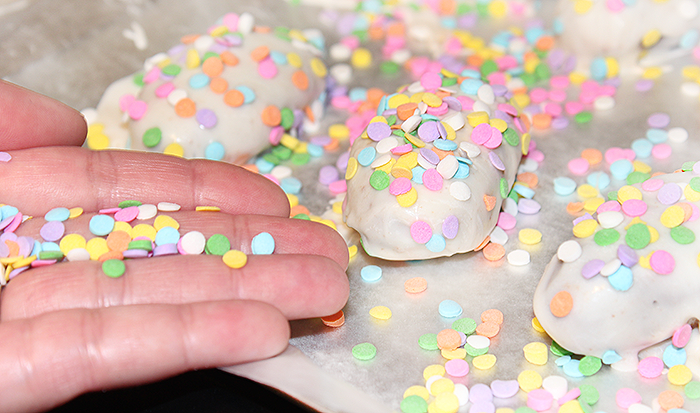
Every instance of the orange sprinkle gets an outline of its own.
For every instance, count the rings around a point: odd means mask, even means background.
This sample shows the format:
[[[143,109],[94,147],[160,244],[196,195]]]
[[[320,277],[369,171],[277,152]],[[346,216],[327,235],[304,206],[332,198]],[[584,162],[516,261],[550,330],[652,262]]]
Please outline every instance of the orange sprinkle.
[[[453,329],[449,328],[441,331],[437,334],[437,344],[440,349],[453,350],[457,348],[461,345],[461,338],[458,332]]]
[[[603,158],[602,152],[600,150],[593,148],[586,148],[581,153],[581,157],[589,162],[590,165],[595,165],[601,162]]]
[[[405,26],[403,23],[399,22],[394,22],[390,24],[389,24],[386,30],[387,30],[387,34],[391,36],[403,36],[405,33]]]
[[[554,45],[554,38],[551,36],[542,36],[537,40],[536,44],[536,48],[542,51],[546,51],[551,50]]]
[[[369,28],[367,32],[371,40],[381,40],[384,36],[384,31],[381,26],[373,26]]]
[[[253,60],[257,62],[259,62],[263,60],[268,57],[270,52],[269,48],[265,45],[262,45],[252,50],[250,55]]]
[[[566,291],[559,291],[552,299],[550,303],[550,310],[554,316],[559,317],[564,317],[568,315],[572,309],[573,305],[573,299],[570,293]]]
[[[693,211],[693,209],[691,205],[685,202],[680,202],[676,204],[679,206],[683,209],[684,213],[684,222],[688,221],[692,215]]]
[[[381,99],[385,94],[384,91],[378,88],[371,88],[367,90],[367,92],[366,101],[377,107]]]
[[[227,65],[228,66],[235,66],[239,63],[239,59],[236,55],[229,51],[223,51],[219,56],[223,63]]]
[[[292,82],[296,88],[297,87],[300,90],[307,90],[307,89],[309,85],[309,81],[308,77],[305,72],[301,70],[296,70],[292,75]]]
[[[495,207],[496,201],[496,197],[488,195],[484,195],[483,200],[484,203],[487,210],[488,211],[492,211]]]
[[[474,55],[470,55],[467,59],[467,63],[468,65],[480,67],[483,63],[484,62],[484,58],[476,54],[472,54]]]
[[[417,108],[417,103],[413,102],[408,102],[410,103],[405,103],[400,105],[396,108],[397,112],[397,117],[401,120],[405,120],[412,116]]]
[[[110,251],[122,252],[127,250],[130,242],[131,242],[131,236],[127,232],[123,231],[112,231],[108,236],[106,240],[107,245]]]
[[[210,56],[212,57],[207,58],[202,65],[202,72],[211,78],[219,76],[223,71],[224,65],[221,59],[215,56]]]
[[[272,31],[271,27],[267,26],[262,26],[262,25],[260,26],[254,26],[253,31],[259,33],[269,33]]]
[[[185,118],[191,117],[196,114],[196,105],[194,101],[189,98],[183,98],[176,103],[175,107],[175,111],[178,116]]]
[[[533,115],[532,119],[533,127],[542,130],[547,129],[551,126],[552,118],[550,114],[544,113],[538,113]]]
[[[290,217],[293,217],[300,214],[310,215],[310,212],[307,207],[306,207],[302,205],[296,205],[290,209]]]
[[[535,174],[531,172],[524,172],[517,175],[517,181],[524,183],[530,188],[533,189],[537,187],[538,183],[538,176]]]
[[[523,128],[525,132],[529,132],[529,131],[531,127],[532,126],[529,118],[524,114],[519,115],[519,117],[520,120]]]
[[[411,170],[407,168],[394,166],[391,170],[391,174],[394,178],[398,178],[403,177],[409,179],[413,177],[412,171]]]
[[[249,171],[254,173],[258,173],[259,171],[258,167],[254,164],[245,164],[241,167]]]
[[[336,328],[341,327],[345,322],[344,312],[341,310],[336,313],[332,315],[320,318],[325,326]]]
[[[224,96],[224,102],[228,105],[232,107],[237,107],[241,106],[244,102],[245,98],[242,92],[236,89],[232,89],[227,92]]]
[[[571,202],[567,205],[566,209],[568,213],[572,215],[576,215],[583,210],[584,206],[584,202]]]
[[[415,277],[405,281],[404,286],[406,292],[413,294],[419,293],[425,291],[427,288],[427,281],[422,277]]]
[[[661,408],[665,411],[672,409],[680,409],[684,405],[684,401],[683,397],[679,392],[672,390],[668,390],[660,393],[658,397],[658,401]]]
[[[332,138],[329,143],[323,146],[324,150],[329,151],[331,151],[337,149],[339,146],[339,140],[337,139]]]
[[[310,106],[309,107],[308,105],[304,107],[303,110],[306,116],[311,122],[315,122],[315,117],[313,111]]]
[[[501,259],[505,256],[505,251],[504,247],[500,244],[491,242],[483,248],[482,252],[485,258],[489,261],[497,261]]]
[[[473,250],[475,251],[479,251],[483,249],[490,241],[490,236],[487,235],[485,239]]]
[[[19,251],[20,249],[18,243],[14,241],[9,240],[5,240],[5,243],[9,249],[9,253],[8,257],[14,257],[19,256]]]
[[[228,88],[228,82],[224,79],[220,77],[215,77],[210,81],[210,85],[209,86],[212,91],[213,92],[217,94],[223,94]]]
[[[199,34],[189,34],[191,35],[186,35],[181,37],[181,43],[186,44],[191,44],[195,42],[200,36]]]
[[[657,172],[652,173],[651,177],[653,178],[654,177],[659,176],[664,174],[664,172],[659,171]]]
[[[491,338],[495,337],[500,331],[500,325],[490,322],[485,322],[480,324],[476,328],[476,334],[482,336],[486,337]]]
[[[442,99],[448,96],[451,96],[451,94],[449,91],[443,90],[438,90],[434,92],[435,95],[441,99]]]
[[[437,154],[440,160],[444,159],[446,156],[451,155],[455,152],[451,151],[445,151],[437,148],[433,146],[431,149],[433,152]]]
[[[122,252],[116,251],[108,251],[100,256],[97,261],[103,262],[110,259],[114,259],[123,260],[123,256]]]
[[[456,2],[453,0],[441,0],[438,4],[438,10],[441,15],[452,15],[455,13],[456,9]]]
[[[491,309],[484,311],[481,315],[481,321],[485,323],[490,322],[499,325],[503,324],[504,318],[503,313],[497,309]]]

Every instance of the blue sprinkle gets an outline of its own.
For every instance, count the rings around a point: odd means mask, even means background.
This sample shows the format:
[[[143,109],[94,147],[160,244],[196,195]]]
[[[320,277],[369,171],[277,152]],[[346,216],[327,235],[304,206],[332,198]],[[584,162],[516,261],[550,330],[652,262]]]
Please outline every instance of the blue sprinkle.
[[[366,282],[375,282],[381,279],[382,275],[382,268],[378,266],[374,265],[367,265],[362,268],[360,272],[361,278]]]
[[[268,255],[273,253],[275,248],[275,243],[274,239],[271,234],[266,232],[262,232],[254,237],[251,242],[251,250],[254,255]]]
[[[426,114],[422,114],[421,117],[423,122],[428,121],[438,121],[440,120],[437,116],[424,113]]]
[[[209,85],[210,81],[210,79],[207,75],[200,73],[199,73],[190,77],[189,82],[189,86],[194,89],[200,89]]]
[[[653,148],[653,144],[649,140],[645,138],[639,138],[632,142],[631,147],[638,159],[639,158],[648,158],[651,154]]]
[[[412,181],[418,184],[423,184],[422,177],[425,171],[426,171],[423,167],[419,166],[417,166],[412,169]]]
[[[627,159],[620,159],[613,162],[610,166],[610,172],[615,179],[621,180],[625,180],[630,173],[633,172],[634,168],[632,162]]]
[[[576,183],[571,178],[565,177],[558,177],[553,180],[554,188],[556,194],[564,196],[572,194],[576,189]]]
[[[545,36],[545,32],[542,28],[538,27],[535,27],[528,29],[525,34],[526,39],[527,39],[530,44],[535,44],[539,38],[540,39],[544,34]]]
[[[460,316],[463,312],[462,307],[456,302],[452,300],[447,299],[440,302],[438,310],[440,315],[447,318],[454,318]]]
[[[461,76],[464,77],[476,79],[479,79],[481,76],[480,72],[476,70],[472,69],[466,69],[461,72]]]
[[[42,246],[40,242],[36,240],[35,239],[33,248],[30,254],[30,256],[38,256],[41,251],[42,253]]]
[[[470,170],[469,165],[460,161],[458,164],[458,169],[454,176],[451,178],[456,179],[464,179],[468,177],[470,173]]]
[[[535,191],[532,189],[521,184],[516,184],[513,186],[513,190],[518,194],[524,197],[525,198],[531,199],[535,196]]]
[[[206,147],[205,151],[205,155],[206,159],[213,160],[222,160],[225,154],[225,149],[223,145],[219,142],[212,142]]]
[[[158,246],[166,244],[177,244],[180,238],[179,230],[169,226],[167,226],[160,229],[156,234],[155,240],[155,244]]]
[[[384,95],[380,100],[380,101],[378,105],[376,114],[379,116],[383,114],[384,112],[388,107],[388,99],[386,95]]]
[[[44,251],[60,251],[60,246],[57,244],[53,242],[43,242],[41,245],[41,250]]]
[[[592,78],[596,80],[602,80],[606,78],[608,70],[607,64],[605,59],[601,57],[596,57],[591,63],[590,70]]]
[[[467,78],[462,81],[460,85],[460,89],[466,94],[472,95],[476,95],[479,89],[483,84],[482,80]]]
[[[457,28],[457,22],[455,18],[446,16],[447,17],[442,17],[440,21],[441,27],[447,28],[452,30]]]
[[[367,88],[356,87],[354,88],[353,88],[348,92],[348,96],[351,101],[355,102],[359,101],[363,101],[367,99]],[[391,98],[391,96],[388,97]]]
[[[244,104],[248,104],[253,102],[255,100],[256,96],[254,91],[248,87],[243,85],[241,85],[234,88],[244,95]]]
[[[114,229],[115,221],[113,217],[108,215],[100,214],[102,215],[96,215],[91,218],[89,224],[89,229],[91,233],[97,236],[104,236],[109,234]]]
[[[453,141],[440,138],[433,141],[433,145],[437,148],[444,151],[453,151],[457,149],[458,145]]]
[[[466,165],[471,165],[473,164],[472,160],[466,157],[456,156],[455,154],[455,158],[461,163],[468,164]]]
[[[272,170],[275,166],[274,164],[262,158],[258,158],[255,162],[255,164],[260,174],[265,174],[271,172]]]
[[[371,146],[365,148],[358,154],[357,159],[359,164],[363,166],[368,166],[375,160],[376,156],[376,149]]]
[[[286,54],[278,51],[270,51],[269,55],[273,62],[278,65],[285,65],[289,62],[288,61]]]
[[[654,144],[665,143],[668,139],[668,133],[666,130],[654,128],[649,128],[651,129],[647,129],[646,136],[649,141]]]
[[[662,359],[663,359],[665,365],[670,368],[676,365],[682,365],[686,363],[687,359],[687,351],[683,348],[677,348],[673,345],[669,344],[664,351]]]
[[[320,157],[324,154],[324,150],[323,147],[315,144],[309,143],[306,147],[307,152],[311,157],[315,157],[316,158]]]
[[[618,353],[613,350],[608,350],[603,354],[602,361],[604,364],[609,365],[616,363],[622,360],[622,358]]]
[[[63,222],[69,219],[70,213],[70,209],[62,207],[58,207],[51,210],[45,214],[44,219],[47,221],[59,221]]]
[[[608,174],[602,171],[598,171],[592,173],[588,175],[587,179],[587,183],[592,186],[600,190],[604,190],[609,186],[611,182],[610,178]]]
[[[1,221],[10,217],[17,215],[19,212],[18,208],[9,205],[5,205],[1,207],[0,208],[0,221]]]
[[[428,242],[425,244],[428,250],[432,252],[438,253],[443,251],[446,247],[446,243],[445,239],[442,235],[438,234],[433,234]]]
[[[689,411],[681,408],[675,408],[668,410],[667,413],[690,413]]]
[[[681,37],[679,41],[679,45],[681,49],[689,50],[693,48],[697,45],[700,38],[700,32],[695,29],[691,29],[684,33]]]
[[[301,191],[302,185],[301,181],[294,177],[288,177],[280,180],[280,186],[283,191],[287,194],[297,194]]]
[[[627,291],[632,286],[634,279],[633,274],[630,268],[623,265],[621,265],[615,272],[608,277],[608,280],[613,288],[618,291]]]
[[[571,361],[571,356],[568,355],[559,357],[555,360],[555,364],[559,367],[562,367]]]
[[[561,18],[557,17],[552,23],[552,29],[554,34],[560,34],[563,32],[564,26],[563,22]]]
[[[579,367],[580,362],[579,360],[571,359],[569,362],[564,365],[563,366],[563,372],[568,376],[574,378],[578,378],[583,377],[583,374],[580,372]]]

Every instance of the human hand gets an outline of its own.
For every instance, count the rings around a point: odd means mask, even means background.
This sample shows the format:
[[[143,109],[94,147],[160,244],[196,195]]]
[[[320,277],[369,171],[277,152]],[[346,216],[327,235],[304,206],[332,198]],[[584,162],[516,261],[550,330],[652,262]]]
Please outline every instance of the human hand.
[[[84,215],[64,222],[67,233],[79,233],[89,239],[88,221],[96,212],[129,199],[156,204],[164,200],[182,205],[181,211],[166,213],[180,223],[180,235],[195,229],[208,237],[217,232],[227,236],[233,248],[250,254],[250,239],[261,232],[269,232],[277,244],[274,255],[249,255],[247,264],[238,270],[227,267],[219,256],[205,255],[172,256],[126,261],[126,273],[118,279],[105,276],[98,261],[71,262],[27,270],[10,281],[0,294],[0,335],[5,346],[0,356],[1,411],[33,411],[51,408],[84,392],[138,384],[159,379],[192,369],[230,365],[275,356],[287,346],[289,335],[288,320],[329,315],[338,311],[348,299],[347,248],[336,232],[325,225],[287,218],[290,209],[285,195],[271,181],[232,165],[202,160],[185,160],[170,156],[120,151],[93,152],[79,147],[87,133],[81,114],[48,98],[0,81],[0,151],[8,151],[13,159],[0,165],[0,203],[16,206],[26,215],[36,216],[22,224],[16,233],[40,240],[39,230],[44,223],[43,214],[55,207],[83,207]],[[216,205],[222,212],[194,212],[199,205]]]

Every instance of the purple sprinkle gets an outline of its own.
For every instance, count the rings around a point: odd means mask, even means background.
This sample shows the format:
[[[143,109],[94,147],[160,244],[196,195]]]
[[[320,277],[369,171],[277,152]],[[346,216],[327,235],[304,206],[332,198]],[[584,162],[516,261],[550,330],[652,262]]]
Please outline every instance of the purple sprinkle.
[[[573,225],[575,225],[584,220],[591,219],[593,219],[591,215],[589,213],[585,213],[584,215],[573,220]]]
[[[9,217],[4,219],[5,220],[0,221],[0,230],[2,230],[10,225],[14,219],[14,215]]]
[[[8,245],[4,242],[0,242],[0,258],[6,258],[8,257],[10,252],[9,249]]]
[[[437,122],[433,121],[429,121],[422,124],[418,127],[418,135],[422,141],[428,143],[433,141],[440,137],[439,132],[437,128]]]
[[[459,229],[459,219],[455,215],[451,215],[446,217],[442,225],[442,233],[445,238],[449,239],[453,239],[457,236]]]
[[[477,383],[470,389],[469,394],[469,400],[475,404],[487,402],[491,402],[493,399],[493,394],[490,387],[488,385],[481,383]]]
[[[148,257],[149,253],[149,251],[141,249],[131,249],[123,252],[124,259],[125,258],[144,258]]]
[[[474,13],[468,13],[464,15],[463,15],[458,18],[458,25],[460,28],[467,29],[471,28],[475,26],[477,21],[477,15]]]
[[[34,241],[31,237],[19,236],[16,241],[19,247],[19,253],[18,255],[22,256],[29,257],[34,247]]]
[[[223,44],[230,47],[236,46],[240,46],[241,45],[243,40],[241,36],[229,34],[225,35],[220,38]]]
[[[374,122],[367,126],[367,133],[368,137],[374,141],[379,141],[391,135],[391,130],[388,124],[381,122]]]
[[[462,106],[460,101],[456,98],[452,96],[448,96],[443,98],[443,102],[447,103],[448,107],[449,108],[456,111],[460,111],[462,110]]]
[[[420,155],[428,162],[433,165],[437,165],[440,160],[439,156],[433,151],[432,150],[427,148],[428,147],[424,147],[420,149]]]
[[[647,120],[649,126],[653,128],[664,128],[668,126],[670,122],[670,117],[667,113],[658,112],[649,116]]]
[[[336,24],[336,30],[341,36],[345,36],[350,34],[354,30],[355,26],[355,17],[351,14],[344,14]]]
[[[506,399],[511,397],[517,394],[519,390],[519,384],[517,380],[495,380],[491,383],[490,387],[495,398]]]
[[[167,53],[170,56],[174,56],[182,52],[184,52],[187,46],[183,44],[179,44],[169,49]]]
[[[167,244],[163,244],[155,247],[153,251],[153,256],[178,255],[178,251],[177,244],[173,243],[169,243]]]
[[[518,212],[528,215],[536,214],[541,210],[541,205],[536,201],[532,199],[526,198],[521,198],[518,202]]]
[[[10,154],[6,152],[0,152],[0,162],[9,162],[12,158]]]
[[[315,136],[310,139],[310,143],[311,143],[318,146],[325,146],[331,143],[331,138],[328,136]]]
[[[467,338],[466,334],[460,331],[458,331],[459,337],[460,335],[461,345],[459,346],[464,346],[466,344],[466,340]]]
[[[553,69],[558,69],[564,62],[566,56],[562,49],[552,49],[547,56],[547,61],[549,66]]]
[[[569,119],[565,117],[561,116],[560,117],[556,117],[552,119],[551,126],[554,130],[555,129],[559,130],[567,128],[569,124]]]
[[[497,118],[506,121],[510,121],[512,120],[512,116],[509,115],[505,112],[499,109],[496,109],[493,114],[492,118]]]
[[[210,129],[217,125],[218,120],[216,114],[212,110],[204,108],[197,111],[196,115],[196,119],[200,124],[203,128]]]
[[[681,199],[682,195],[683,195],[681,187],[675,183],[667,183],[657,192],[657,198],[662,204],[666,205],[670,205],[674,204]]]
[[[293,128],[297,128],[301,127],[305,118],[305,115],[303,111],[299,109],[297,109],[293,111],[294,117]]]
[[[4,241],[8,241],[7,240],[15,242],[17,241],[18,237],[17,235],[11,232],[6,232],[0,235],[0,243],[4,243]],[[13,219],[14,219],[14,217],[10,217]]]
[[[391,116],[392,115],[396,115],[397,113],[397,109],[395,108],[391,108],[383,111],[382,116],[387,117]]]
[[[539,104],[530,104],[532,105],[528,105],[524,110],[529,113],[533,114],[537,114],[542,113],[542,109]]]
[[[635,90],[639,91],[640,92],[645,92],[651,90],[654,85],[653,81],[649,79],[644,79],[637,81],[635,84]]]
[[[583,266],[581,270],[581,274],[584,278],[589,279],[598,274],[604,266],[605,262],[599,259],[594,259],[589,261]]]
[[[12,279],[21,273],[30,268],[29,266],[24,266],[26,267],[22,267],[12,270],[14,271],[11,271],[8,278],[11,280]]]
[[[625,244],[620,244],[617,251],[617,255],[623,265],[630,268],[637,264],[638,260],[637,253],[630,247]]]
[[[498,155],[494,152],[489,152],[488,156],[490,161],[495,168],[500,171],[505,171],[505,166],[503,162]]]
[[[341,172],[345,172],[346,169],[348,164],[350,152],[348,151],[345,152],[339,156],[336,162],[336,166]]]
[[[321,184],[328,185],[333,182],[339,179],[339,171],[335,166],[331,165],[326,165],[319,169],[319,181]]]
[[[447,139],[447,133],[446,129],[442,123],[443,122],[435,122],[436,124],[439,136],[444,139]]]
[[[493,84],[495,85],[492,85],[493,93],[494,91],[495,96],[504,96],[505,94],[508,90],[506,86],[497,84]]]
[[[209,51],[213,52],[217,54],[220,54],[227,50],[228,48],[226,44],[223,44],[226,42],[216,42],[211,46]]]
[[[495,413],[495,405],[491,402],[483,402],[479,403],[476,403],[471,406],[469,410],[469,413]]]

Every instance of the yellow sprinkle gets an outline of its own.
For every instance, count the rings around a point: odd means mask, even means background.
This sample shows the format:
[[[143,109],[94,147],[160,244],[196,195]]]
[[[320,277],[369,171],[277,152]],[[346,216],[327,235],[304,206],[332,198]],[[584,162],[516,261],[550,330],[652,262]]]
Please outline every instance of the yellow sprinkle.
[[[512,409],[507,407],[500,407],[496,409],[495,413],[512,413],[516,412]]]
[[[662,68],[658,67],[649,67],[643,70],[642,77],[645,79],[649,79],[651,80],[659,78],[663,73],[663,72]]]
[[[131,225],[127,222],[121,221],[116,221],[114,227],[113,231],[123,231],[127,233],[131,238],[133,229]]]
[[[186,56],[186,60],[185,64],[188,69],[193,69],[199,67],[201,63],[201,60],[197,50],[193,49],[189,49],[187,52]]]
[[[569,79],[572,84],[575,85],[581,85],[586,79],[587,81],[587,76],[579,72],[571,72],[569,75]]]
[[[392,169],[396,163],[396,161],[394,158],[390,158],[386,160],[389,161],[385,163],[376,167],[375,170],[380,170],[388,174],[390,174]]]
[[[662,224],[667,228],[674,228],[680,225],[684,222],[685,216],[684,210],[680,206],[676,205],[672,205],[665,210],[661,215],[660,220]]]
[[[489,121],[489,124],[493,127],[497,129],[501,132],[504,132],[508,127],[507,123],[503,120],[498,118],[494,118]]]
[[[687,201],[694,202],[700,201],[700,192],[695,191],[690,185],[686,185],[683,192],[685,197]]]
[[[423,377],[426,381],[430,378],[434,376],[443,376],[446,372],[446,371],[443,365],[438,364],[434,364],[426,367],[423,371]]]
[[[698,266],[699,268],[700,266],[700,252],[696,258],[696,263]]]
[[[465,359],[467,355],[466,349],[462,348],[458,348],[452,350],[442,349],[441,352],[442,357],[446,359],[446,360],[459,359]]]
[[[417,92],[419,93],[414,93],[414,94],[410,96],[409,101],[415,103],[419,103],[422,101],[422,97],[424,93],[425,92]]]
[[[288,34],[290,38],[298,40],[304,42],[307,40],[303,33],[300,30],[296,29],[291,29]]]
[[[247,255],[241,251],[232,249],[226,252],[222,257],[223,262],[229,267],[236,269],[241,268],[246,265],[247,261]]]
[[[428,105],[430,107],[439,107],[442,103],[442,99],[434,94],[427,92],[423,94],[422,101]]]
[[[339,123],[331,125],[328,129],[328,133],[330,137],[340,140],[344,140],[349,138],[349,130],[346,125]]]
[[[445,392],[438,395],[437,396],[434,402],[435,406],[439,411],[447,413],[456,413],[460,406],[458,397],[452,392]]]
[[[541,366],[546,364],[548,359],[548,352],[547,345],[543,343],[539,342],[533,342],[524,346],[523,350],[525,359],[532,364]]]
[[[399,195],[395,196],[399,205],[405,208],[412,206],[417,200],[417,193],[416,189],[412,187],[409,191],[404,194]]]
[[[298,205],[299,205],[299,199],[296,195],[289,193],[285,195],[287,195],[288,201],[290,205],[290,208],[292,208]]]
[[[607,76],[609,78],[613,78],[618,76],[619,72],[619,65],[618,60],[612,57],[606,57],[605,60],[608,69]]]
[[[535,371],[531,370],[523,370],[518,376],[517,380],[521,389],[526,392],[536,389],[541,387],[542,383],[542,378],[540,374]]]
[[[400,166],[394,165],[391,170],[391,174],[394,178],[398,178],[403,177],[408,179],[412,179],[413,175],[411,170]]]
[[[620,188],[617,193],[617,199],[621,204],[627,200],[632,199],[638,200],[642,200],[642,194],[640,190],[635,187],[629,185],[625,185]]]
[[[523,155],[527,155],[529,151],[529,147],[531,139],[531,135],[528,133],[524,133],[521,138],[521,151]]]
[[[176,143],[171,143],[165,148],[163,152],[164,154],[173,156],[182,157],[184,156],[184,149],[180,144]]]
[[[639,258],[639,262],[638,262],[641,267],[647,269],[651,269],[650,262],[650,258],[653,252],[646,256],[640,256]]]
[[[531,59],[526,60],[523,65],[523,68],[525,72],[530,74],[534,73],[536,69],[539,65],[540,64],[540,60],[535,58],[531,58]]]
[[[5,265],[11,266],[11,264],[15,264],[14,263],[24,259],[24,256],[14,256],[16,257],[12,257],[0,258],[0,264]]]
[[[653,46],[658,43],[661,38],[661,32],[657,29],[653,29],[649,31],[642,37],[642,41],[641,43],[643,48],[649,48]]]
[[[504,17],[507,13],[508,5],[502,0],[495,0],[488,4],[488,9],[489,15],[498,18]]]
[[[356,68],[361,69],[366,69],[372,65],[372,56],[371,52],[367,49],[362,47],[359,47],[353,51],[351,58],[351,65]]]
[[[687,66],[683,67],[682,72],[683,76],[688,79],[691,80],[696,80],[700,79],[700,66],[694,65],[690,66]]]
[[[426,400],[427,401],[430,397],[430,395],[426,387],[424,386],[419,385],[415,385],[410,387],[404,392],[403,397],[404,398],[414,395],[416,395]]]
[[[171,227],[177,230],[180,228],[179,222],[169,216],[165,215],[158,215],[155,219],[153,225],[156,231],[158,231],[165,227]]]
[[[561,405],[557,411],[557,413],[584,413],[584,410],[582,409],[580,404],[578,400],[570,400]]]
[[[110,140],[108,136],[104,134],[100,133],[96,133],[92,134],[88,134],[86,140],[87,146],[92,150],[102,150],[107,149],[110,145]]]
[[[429,390],[432,395],[436,396],[442,393],[448,392],[452,393],[454,390],[454,382],[447,378],[442,378],[437,380],[432,383]]]
[[[410,100],[408,96],[404,94],[398,93],[389,97],[387,101],[388,107],[390,109],[394,109],[401,105],[402,104],[408,103]]]
[[[528,228],[519,230],[518,237],[523,244],[529,245],[533,245],[537,244],[541,241],[542,237],[542,233],[536,229]]]
[[[296,68],[301,68],[303,62],[301,58],[297,53],[291,52],[287,54],[287,62],[292,66]]]
[[[337,201],[332,204],[332,211],[337,214],[342,214],[342,203],[341,201]]]
[[[84,211],[83,208],[79,207],[74,207],[76,208],[71,208],[69,211],[69,219],[77,218],[78,216],[82,215]]]
[[[395,166],[398,167],[402,167],[410,170],[418,165],[417,158],[418,153],[414,152],[409,152],[399,157]]]
[[[601,197],[594,197],[596,198],[591,198],[585,201],[584,203],[584,207],[583,207],[585,211],[592,214],[593,213],[597,210],[599,206],[603,204],[606,200]]]
[[[543,333],[545,332],[544,328],[542,327],[539,321],[536,317],[534,317],[531,323],[534,330],[538,332]]]
[[[473,358],[472,363],[474,367],[479,370],[487,370],[493,367],[497,360],[496,356],[492,354],[482,354],[484,355],[477,356]]]
[[[510,103],[514,106],[520,108],[528,107],[531,102],[529,95],[521,93],[517,94],[513,94],[515,95],[510,99]]]
[[[583,14],[587,13],[590,9],[594,3],[590,0],[575,0],[574,7],[574,11],[578,14]]]
[[[289,149],[295,149],[299,144],[299,140],[296,138],[288,134],[283,134],[280,140],[280,144]]]
[[[453,127],[446,123],[442,122],[441,122],[446,132],[446,138],[449,140],[455,140],[456,138],[456,133]]]
[[[100,256],[110,251],[107,245],[106,239],[100,237],[96,237],[87,241],[85,249],[88,251],[91,260],[98,260]]]
[[[17,260],[12,263],[12,268],[16,269],[28,266],[34,261],[37,259],[37,255],[33,255],[26,258],[21,258]]]
[[[581,198],[586,199],[592,198],[598,196],[599,194],[598,190],[596,188],[589,184],[581,184],[577,189],[577,193]]]
[[[388,121],[384,116],[378,115],[372,118],[369,123],[371,123],[369,124],[379,122],[381,123],[388,124]]]
[[[586,238],[593,235],[598,225],[597,221],[594,219],[587,219],[582,221],[581,221],[574,226],[573,231],[573,235],[578,238]]]
[[[104,124],[100,122],[95,122],[97,123],[89,124],[87,134],[89,135],[93,133],[102,133],[104,130],[105,126]]]
[[[441,74],[445,77],[450,78],[454,78],[458,77],[458,74],[455,73],[444,68],[443,67],[440,71],[440,75]]]
[[[314,57],[310,62],[311,68],[314,74],[320,78],[324,78],[327,74],[327,69],[325,65],[321,59]]]
[[[668,379],[671,384],[679,386],[683,386],[689,383],[692,379],[692,372],[687,366],[679,364],[669,368],[668,373]]]
[[[489,122],[489,117],[487,113],[483,111],[475,111],[477,112],[472,112],[467,115],[467,121],[470,126],[474,127],[480,124]]]
[[[656,242],[659,238],[659,232],[653,227],[649,225],[647,225],[647,227],[650,233],[650,243],[652,243]]]
[[[132,232],[132,240],[141,237],[145,237],[155,242],[156,233],[157,233],[156,229],[152,226],[147,224],[139,224],[134,226]]]
[[[358,250],[358,249],[357,245],[353,245],[355,244],[352,245],[348,247],[349,257],[351,259],[357,254]]]
[[[215,37],[220,37],[228,33],[228,29],[226,26],[222,25],[212,29],[209,33],[210,36]]]
[[[306,153],[308,152],[307,147],[308,149],[308,143],[309,142],[299,141],[298,145],[292,150],[294,154],[295,153]],[[336,140],[338,139],[334,139],[332,140]]]
[[[59,247],[61,251],[65,256],[70,251],[76,248],[85,248],[87,241],[82,235],[78,234],[68,234],[63,237],[59,243]]]
[[[425,147],[425,142],[409,133],[405,134],[404,135],[404,136],[411,144],[417,148],[421,148]]]
[[[636,160],[634,162],[633,160],[633,165],[634,171],[640,172],[643,173],[650,173],[652,170],[651,166],[641,161],[637,160]]]

